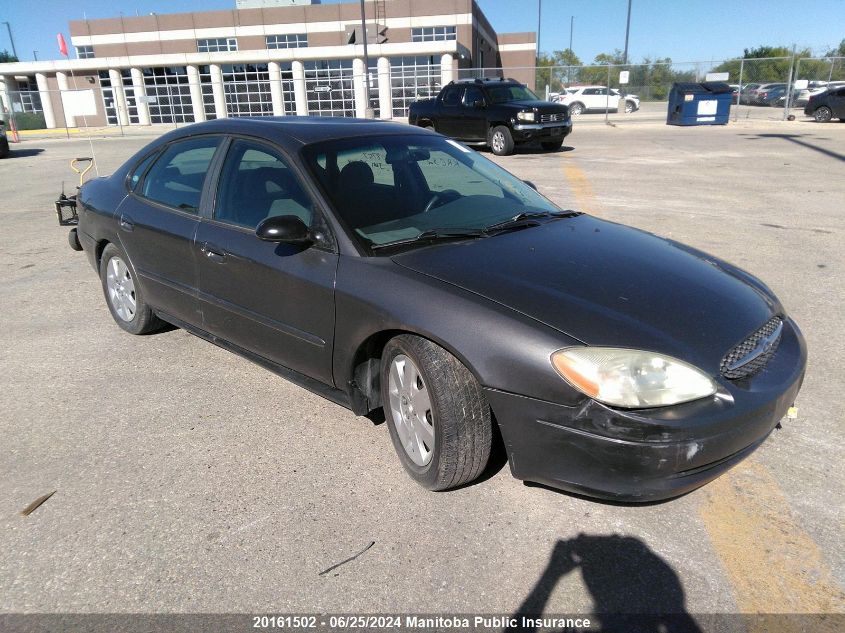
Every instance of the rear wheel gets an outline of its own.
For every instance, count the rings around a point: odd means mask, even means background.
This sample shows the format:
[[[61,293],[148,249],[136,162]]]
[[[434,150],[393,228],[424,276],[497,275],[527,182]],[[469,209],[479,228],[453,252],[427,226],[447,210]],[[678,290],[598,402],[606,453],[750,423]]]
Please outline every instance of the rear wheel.
[[[163,327],[163,322],[158,319],[144,300],[137,282],[136,274],[125,254],[113,244],[108,244],[102,253],[100,265],[100,273],[103,291],[110,311],[116,323],[127,332],[134,334],[145,334]]]
[[[832,118],[832,112],[830,108],[826,106],[821,106],[814,111],[814,117],[817,122],[829,122]]]
[[[563,138],[558,140],[541,142],[541,146],[544,150],[549,151],[556,151],[561,148],[563,143]]]
[[[635,109],[634,107],[634,103],[630,101],[626,101],[624,110],[626,114],[628,114],[633,113]]]
[[[441,347],[426,339],[411,335],[401,335],[389,341],[382,356],[381,381],[385,416],[394,447],[405,469],[416,482],[429,490],[443,490],[461,485],[478,478],[488,462],[492,441],[492,422],[489,407],[475,378],[463,364]]]
[[[514,147],[514,142],[510,130],[505,126],[496,126],[490,131],[489,144],[494,154],[501,156],[512,154]]]

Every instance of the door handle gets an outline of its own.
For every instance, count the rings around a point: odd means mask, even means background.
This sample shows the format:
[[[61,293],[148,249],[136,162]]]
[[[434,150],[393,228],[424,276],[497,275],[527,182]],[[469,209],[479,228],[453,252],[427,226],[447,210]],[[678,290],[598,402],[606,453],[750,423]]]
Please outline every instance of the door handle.
[[[217,263],[223,263],[226,258],[226,254],[220,249],[211,245],[207,242],[204,242],[201,247],[201,251],[205,254],[208,259]]]
[[[130,233],[134,228],[134,223],[130,220],[125,217],[127,216],[121,216],[119,223],[120,228]]]

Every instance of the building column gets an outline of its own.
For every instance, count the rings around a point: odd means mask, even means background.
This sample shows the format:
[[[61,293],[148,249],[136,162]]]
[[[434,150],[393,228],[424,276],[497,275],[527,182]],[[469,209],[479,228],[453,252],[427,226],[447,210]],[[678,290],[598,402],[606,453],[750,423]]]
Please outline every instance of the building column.
[[[454,75],[453,56],[447,53],[441,56],[441,83],[443,87],[450,82],[454,80]]]
[[[355,109],[355,116],[359,118],[365,118],[368,105],[367,101],[366,80],[365,74],[366,70],[363,59],[355,58],[352,65],[353,73],[353,89]]]
[[[0,75],[0,120],[5,121],[7,129],[11,123],[7,119],[7,113],[11,113],[12,110],[9,91],[7,81],[7,76],[3,75]]]
[[[65,106],[63,100],[63,94],[70,90],[68,82],[67,74],[63,72],[57,71],[56,74],[57,82],[59,90],[59,100],[61,104],[63,117],[65,122],[65,127],[77,127],[75,117],[69,115],[65,110]]]
[[[139,122],[140,125],[150,125],[150,116],[143,73],[140,68],[131,68],[130,71],[134,90]]]
[[[36,73],[36,80],[43,112],[46,128],[53,129],[56,127],[56,123],[50,94],[46,76],[44,73]]]
[[[210,64],[210,71],[213,93],[216,118],[220,119],[227,117],[225,94],[223,86],[223,76],[220,64]]]
[[[116,101],[116,106],[118,118],[120,125],[125,126],[129,126],[128,110],[121,69],[109,69],[109,77],[112,89],[112,93]]]
[[[268,65],[271,99],[273,116],[281,116],[285,115],[284,102],[282,88],[282,83],[281,68],[279,62],[270,61]]]
[[[379,57],[377,63],[378,83],[379,105],[381,119],[389,120],[393,118],[392,99],[392,90],[390,74],[390,63],[388,57]]]
[[[191,99],[194,122],[204,122],[206,118],[198,67],[194,65],[187,65],[188,81]]]
[[[297,116],[308,116],[308,109],[304,71],[303,65],[301,61],[296,60],[292,62],[292,72]]]

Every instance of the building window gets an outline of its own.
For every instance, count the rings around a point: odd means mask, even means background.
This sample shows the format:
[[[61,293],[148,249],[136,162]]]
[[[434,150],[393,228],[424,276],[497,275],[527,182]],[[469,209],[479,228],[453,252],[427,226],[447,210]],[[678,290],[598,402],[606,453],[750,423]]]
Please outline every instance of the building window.
[[[259,64],[221,65],[227,113],[228,117],[272,116],[272,102],[269,79],[268,64]]]
[[[353,81],[352,60],[330,60],[326,61],[303,61],[309,115],[353,117],[355,112]]]
[[[173,67],[156,67],[143,69],[145,98],[148,104],[151,123],[171,123],[194,122],[192,103],[186,66],[175,66]]]
[[[119,125],[118,103],[116,92],[119,88],[112,86],[110,76],[108,70],[100,70],[99,74],[102,97],[108,125]],[[138,114],[136,92],[129,69],[121,69],[123,84],[122,90],[124,94],[128,119],[130,124],[139,124],[139,119]]]
[[[197,39],[197,48],[198,52],[215,52],[238,51],[237,38],[213,38],[211,39]]]
[[[416,100],[436,97],[439,93],[441,88],[441,67],[439,63],[439,59],[432,56],[405,56],[390,58],[390,77],[393,112],[394,117],[407,117],[410,103]]]
[[[94,58],[94,53],[93,46],[75,46],[77,57],[79,59],[85,59]]]
[[[301,34],[266,35],[266,47],[269,49],[278,49],[301,48],[308,46],[307,35],[303,33]]]
[[[13,112],[34,113],[41,113],[43,110],[39,91],[34,76],[27,76],[25,80],[17,80],[11,83],[9,95],[11,109]]]
[[[456,26],[438,26],[434,27],[412,28],[412,42],[439,41],[443,41],[456,40]]]

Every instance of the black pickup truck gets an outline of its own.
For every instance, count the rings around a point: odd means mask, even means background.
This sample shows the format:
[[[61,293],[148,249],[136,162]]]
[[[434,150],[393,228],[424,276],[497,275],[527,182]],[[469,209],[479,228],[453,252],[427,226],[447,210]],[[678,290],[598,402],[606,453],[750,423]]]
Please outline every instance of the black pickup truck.
[[[487,144],[496,155],[509,155],[517,144],[539,142],[544,149],[554,151],[560,148],[564,139],[573,129],[568,106],[541,100],[523,84],[511,79],[497,78],[453,81],[446,85],[436,98],[417,101],[410,105],[409,124],[427,128],[469,144]]]

